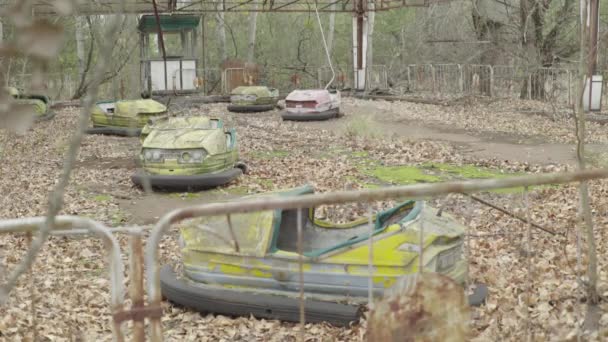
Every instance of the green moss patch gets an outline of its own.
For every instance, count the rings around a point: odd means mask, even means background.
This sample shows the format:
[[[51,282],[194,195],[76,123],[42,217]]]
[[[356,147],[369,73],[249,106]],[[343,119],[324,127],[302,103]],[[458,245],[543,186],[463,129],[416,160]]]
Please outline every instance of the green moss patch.
[[[105,194],[100,194],[93,197],[93,200],[99,202],[106,202],[111,200],[112,198],[112,196]]]
[[[425,173],[423,169],[413,166],[380,166],[371,170],[369,175],[374,177],[381,181],[389,183],[400,184],[426,183],[437,182],[441,181],[441,178],[435,175]]]
[[[112,219],[112,226],[117,226],[122,225],[128,221],[128,215],[124,212],[120,210],[116,211],[118,212],[113,213],[111,217]]]
[[[172,198],[187,200],[195,200],[207,198],[213,198],[223,195],[221,194],[242,195],[246,195],[248,192],[248,188],[243,186],[235,186],[237,187],[222,188],[218,188],[210,190],[194,192],[170,193],[163,195]]]
[[[432,183],[446,181],[474,179],[501,178],[510,176],[521,175],[521,173],[507,173],[500,170],[491,169],[468,164],[462,165],[456,165],[440,163],[427,163],[416,166],[376,166],[364,170],[363,173],[378,180],[381,183],[385,183],[403,185],[419,183]],[[515,188],[501,189],[492,191],[498,193],[506,193],[521,192],[523,188]],[[365,182],[365,187],[373,186],[374,182]]]
[[[608,152],[596,153],[587,151],[586,153],[585,151],[585,158],[588,162],[590,164],[593,166],[597,167],[604,168],[608,167]]]
[[[282,158],[286,157],[290,154],[289,153],[288,151],[278,150],[272,150],[268,151],[258,151],[251,153],[251,157],[258,159],[265,159]]]
[[[365,158],[369,156],[369,153],[366,151],[354,151],[356,152],[352,152],[351,155],[356,158]]]
[[[459,179],[476,179],[495,178],[499,178],[508,176],[517,175],[517,173],[507,173],[497,170],[490,169],[468,164],[462,165],[455,165],[440,163],[427,163],[422,165],[422,168],[428,172],[437,172],[445,176],[442,178],[450,178],[449,176]]]

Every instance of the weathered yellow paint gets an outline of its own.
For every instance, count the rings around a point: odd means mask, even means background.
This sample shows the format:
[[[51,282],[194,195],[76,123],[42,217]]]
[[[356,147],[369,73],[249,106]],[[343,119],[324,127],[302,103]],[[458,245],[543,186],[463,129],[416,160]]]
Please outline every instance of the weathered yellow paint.
[[[238,214],[232,216],[232,225],[241,249],[239,253],[235,252],[234,247],[195,227],[202,224],[230,239],[226,217],[198,219],[183,229],[183,235],[186,245],[183,254],[186,267],[207,269],[211,272],[237,276],[248,276],[292,281],[299,270],[299,255],[294,252],[275,250],[270,245],[273,234],[274,211],[268,211],[260,213]],[[419,272],[419,254],[416,250],[420,243],[420,231],[423,230],[423,264],[426,272],[434,272],[436,259],[440,252],[457,246],[463,236],[464,228],[445,212],[442,216],[437,216],[436,209],[426,207],[416,219],[404,223],[395,223],[385,228],[381,233],[374,236],[372,259],[372,280],[375,285],[386,288],[390,287],[401,277]],[[345,244],[341,249],[330,251],[317,257],[303,256],[303,271],[317,276],[327,274],[337,284],[346,285],[354,279],[358,282],[370,276],[369,258],[370,254],[369,241],[364,241],[349,245]],[[444,274],[460,282],[464,280],[465,262],[458,262],[453,268],[446,270]],[[411,245],[413,250],[403,248],[404,243]]]
[[[223,274],[232,275],[249,275],[261,278],[272,278],[272,273],[262,269],[258,268],[248,268],[236,265],[223,264],[219,265],[219,269]]]
[[[164,129],[155,129],[153,128],[148,135],[142,144],[144,148],[180,149],[197,148],[204,146],[209,154],[213,154],[225,152],[227,148],[225,133],[223,129],[204,129],[186,128]]]
[[[374,265],[393,266],[403,266],[413,261],[419,255],[414,252],[398,250],[398,247],[405,243],[409,243],[418,245],[419,241],[419,237],[416,232],[406,231],[401,232],[388,237],[383,237],[401,229],[398,225],[392,225],[387,228],[385,233],[374,237],[373,253],[372,260]],[[359,246],[323,259],[327,262],[340,263],[356,265],[367,265],[369,258],[369,244],[367,243]],[[433,242],[436,236],[432,235],[425,235],[424,245],[427,246]]]
[[[167,111],[167,107],[163,104],[151,99],[139,99],[137,100],[120,101],[116,102],[116,115],[126,117],[135,117],[141,114],[154,114],[163,113]]]
[[[5,91],[11,96],[15,97],[19,96],[19,90],[17,88],[13,87],[4,87]]]
[[[273,211],[264,211],[248,214],[239,214],[231,215],[232,226],[239,245],[241,255],[263,257],[268,251],[272,235]],[[207,226],[215,232],[224,236],[226,240],[231,241],[230,233],[227,227],[227,221],[226,216],[213,216],[194,219],[182,226],[182,234],[188,250],[211,252],[230,254],[236,254],[233,246],[203,230],[196,228],[199,226]]]
[[[150,99],[141,99],[139,100],[130,100],[118,101],[114,103],[115,108],[114,113],[107,113],[100,107],[100,103],[93,107],[91,111],[91,119],[95,127],[104,127],[108,126],[119,127],[124,127],[141,128],[145,126],[150,118],[165,114],[168,108],[161,103]]]

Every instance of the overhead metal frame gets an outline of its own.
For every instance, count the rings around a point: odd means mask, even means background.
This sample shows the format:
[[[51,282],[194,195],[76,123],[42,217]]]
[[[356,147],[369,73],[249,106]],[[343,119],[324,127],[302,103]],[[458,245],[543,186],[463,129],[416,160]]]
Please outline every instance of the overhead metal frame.
[[[355,76],[354,81],[354,88],[361,91],[365,90],[367,33],[367,12],[379,12],[408,7],[425,7],[435,4],[448,2],[452,0],[123,0],[94,0],[88,1],[76,2],[76,8],[73,15],[142,14],[154,14],[201,15],[210,12],[290,12],[294,13],[321,12],[332,12],[351,13],[353,17],[353,60]],[[53,2],[46,0],[31,0],[34,13],[39,16],[58,14]],[[0,16],[11,14],[5,10],[21,0],[0,0]]]
[[[319,12],[356,12],[358,0],[231,0],[156,0],[158,13],[188,14],[193,15],[211,12],[313,12],[316,4]],[[127,0],[124,6],[120,0],[96,0],[90,1],[77,2],[75,13],[79,15],[97,15],[123,13],[134,14],[149,14],[154,12],[153,0]],[[374,3],[375,6],[365,6],[371,11],[378,12],[407,7],[425,7],[431,4],[443,2],[447,0],[364,0],[367,4]],[[34,12],[38,15],[58,15],[52,1],[44,0],[33,0]],[[0,10],[6,9],[11,5],[23,0],[0,0]]]

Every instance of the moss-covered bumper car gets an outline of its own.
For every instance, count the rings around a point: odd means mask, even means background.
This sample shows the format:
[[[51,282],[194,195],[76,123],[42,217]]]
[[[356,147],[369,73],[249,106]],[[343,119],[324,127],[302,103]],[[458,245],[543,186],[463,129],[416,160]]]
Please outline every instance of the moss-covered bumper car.
[[[136,185],[145,187],[147,182],[151,187],[167,190],[188,190],[209,188],[226,184],[240,176],[246,168],[239,160],[236,130],[232,129],[226,131],[221,120],[198,116],[194,117],[177,117],[160,119],[153,122],[142,130],[143,141],[140,158],[143,168],[139,170],[132,176],[132,180]]]
[[[47,96],[43,95],[35,94],[28,94],[21,91],[14,87],[8,87],[4,89],[15,99],[18,104],[25,105],[32,107],[32,112],[35,116],[35,120],[39,121],[50,120],[55,116],[55,112],[50,109],[50,100]]]
[[[263,318],[297,321],[299,317],[299,257],[297,245],[297,210],[276,210],[252,213],[230,215],[238,252],[229,244],[231,233],[225,216],[198,218],[182,225],[180,240],[183,263],[183,276],[178,276],[169,265],[162,268],[160,276],[162,294],[171,301],[204,312],[214,312],[227,315],[252,315]],[[325,321],[341,325],[358,319],[363,304],[367,303],[369,278],[369,226],[367,217],[346,224],[335,224],[314,219],[314,209],[301,209],[302,227],[303,273],[307,322]],[[410,201],[374,215],[373,282],[373,295],[379,297],[394,284],[418,272],[421,218],[424,214],[424,243],[423,256],[424,272],[436,272],[446,276],[461,284],[465,282],[465,261],[461,255],[465,228],[445,212],[437,217],[437,210],[427,207],[421,202]],[[487,288],[479,286],[469,298],[470,304],[479,304],[485,299]],[[279,194],[282,196],[294,196],[312,193],[312,188],[307,186]]]
[[[93,134],[104,134],[126,136],[138,136],[141,132],[142,127],[144,127],[150,119],[158,116],[165,115],[167,111],[167,107],[163,104],[150,99],[111,101],[98,102],[93,108],[91,114],[92,128],[87,129],[86,133]]]
[[[317,90],[294,90],[285,98],[285,110],[280,114],[284,120],[305,121],[325,120],[339,117],[340,113],[341,96],[339,90],[333,90],[319,89]]]
[[[264,86],[243,86],[235,88],[231,93],[230,100],[231,103],[228,106],[228,110],[232,112],[259,112],[272,110],[276,107],[279,97],[279,93],[277,89]]]

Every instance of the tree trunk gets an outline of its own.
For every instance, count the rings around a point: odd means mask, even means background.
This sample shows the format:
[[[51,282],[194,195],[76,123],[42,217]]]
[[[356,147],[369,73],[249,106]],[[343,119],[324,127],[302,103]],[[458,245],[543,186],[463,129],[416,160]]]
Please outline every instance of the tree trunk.
[[[584,323],[585,330],[590,331],[597,331],[601,314],[598,307],[599,297],[597,286],[598,277],[597,266],[597,250],[591,211],[588,185],[588,181],[582,181],[579,186],[580,211],[581,225],[579,235],[586,237],[588,258],[589,262],[587,270],[588,283],[587,284],[587,311]],[[580,24],[581,36],[579,63],[579,97],[575,108],[576,112],[577,154],[578,167],[581,171],[586,169],[585,155],[586,115],[584,108],[583,103],[590,100],[583,97],[586,79],[589,79],[589,93],[591,93],[591,78],[594,71],[593,59],[588,61],[589,65],[585,71],[586,57],[592,55],[595,42],[590,41],[591,33],[587,25],[587,15],[582,15]],[[582,1],[581,6],[585,10],[593,5],[593,1]],[[592,8],[590,18],[594,19],[593,10]],[[588,55],[585,54],[586,50],[588,51]]]
[[[336,8],[336,4],[337,3],[333,2],[330,8],[331,12],[329,18],[329,24],[327,40],[328,52],[329,55],[332,56],[333,49],[333,45],[335,26],[335,17],[336,13],[334,12]]]
[[[247,61],[252,63],[254,62],[255,52],[256,31],[257,21],[257,16],[258,12],[254,11],[249,14],[249,37],[248,42]],[[253,9],[257,9],[257,5],[255,5]]]
[[[524,82],[521,89],[520,96],[521,99],[528,99],[528,98],[536,100],[547,100],[547,95],[545,89],[545,83],[547,79],[545,75],[542,70],[537,70],[532,72]]]
[[[216,16],[216,20],[218,25],[217,28],[217,32],[219,44],[219,51],[221,62],[225,61],[227,59],[226,42],[225,16],[223,12],[217,12]],[[220,10],[224,10],[224,7],[223,3],[219,3]]]
[[[75,31],[76,47],[79,77],[81,80],[85,72],[85,41],[83,31],[85,28],[85,24],[82,16],[77,16],[75,24]]]

